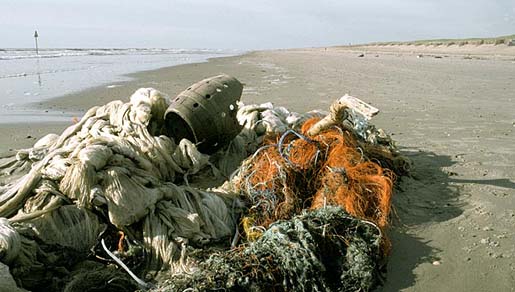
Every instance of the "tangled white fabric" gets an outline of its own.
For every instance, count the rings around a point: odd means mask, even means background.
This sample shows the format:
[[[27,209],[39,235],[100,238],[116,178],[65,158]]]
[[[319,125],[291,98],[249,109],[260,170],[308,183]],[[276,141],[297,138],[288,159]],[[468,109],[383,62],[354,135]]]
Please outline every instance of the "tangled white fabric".
[[[168,270],[174,273],[192,270],[186,251],[189,243],[197,246],[233,236],[238,222],[238,193],[205,191],[189,184],[188,176],[228,177],[248,155],[254,153],[264,134],[273,132],[278,133],[295,126],[315,113],[300,115],[283,108],[275,108],[270,104],[239,106],[238,118],[244,129],[228,146],[211,156],[200,153],[189,140],[174,141],[171,137],[160,135],[163,124],[163,115],[169,105],[168,97],[151,88],[141,88],[130,97],[130,102],[114,101],[105,105],[91,108],[79,122],[69,127],[60,135],[50,134],[40,139],[33,148],[21,150],[0,159],[0,218],[0,250],[0,261],[9,264],[23,259],[23,265],[15,274],[29,273],[31,265],[40,264],[36,258],[45,254],[36,245],[35,241],[70,248],[78,252],[86,252],[96,245],[107,224],[126,232],[135,230],[141,234],[132,235],[134,240],[141,239],[147,252],[147,270]],[[11,224],[30,224],[32,231],[19,233]],[[65,226],[73,226],[69,231]]]
[[[240,162],[256,150],[261,136],[267,132],[279,132],[298,123],[303,118],[298,114],[289,112],[284,108],[275,108],[270,104],[240,106],[238,117],[245,129],[226,148],[210,157],[197,151],[195,145],[187,140],[179,141],[178,146],[172,138],[160,135],[163,124],[163,114],[170,103],[168,97],[151,88],[140,88],[130,98],[130,102],[113,101],[105,105],[91,108],[79,122],[69,127],[60,135],[50,134],[42,138],[30,149],[20,150],[8,157],[0,160],[0,177],[6,184],[0,186],[0,217],[6,217],[12,222],[31,222],[48,213],[67,212],[62,207],[71,204],[98,212],[106,212],[110,223],[122,230],[126,227],[143,221],[143,236],[146,247],[154,259],[150,265],[155,267],[172,266],[176,256],[173,250],[181,251],[178,242],[190,241],[199,244],[229,236],[234,233],[237,217],[229,208],[233,207],[237,194],[207,192],[188,186],[187,175],[194,175],[211,169],[213,175],[226,177],[239,166]],[[13,248],[13,242],[20,242],[18,233],[2,233],[3,244],[0,253],[0,261],[11,262],[16,256],[17,248]],[[97,221],[94,228],[97,235],[101,232]],[[184,185],[173,184],[178,180],[183,181]],[[13,180],[15,173],[22,176]],[[47,239],[53,243],[60,239]],[[91,244],[90,234],[86,242]]]

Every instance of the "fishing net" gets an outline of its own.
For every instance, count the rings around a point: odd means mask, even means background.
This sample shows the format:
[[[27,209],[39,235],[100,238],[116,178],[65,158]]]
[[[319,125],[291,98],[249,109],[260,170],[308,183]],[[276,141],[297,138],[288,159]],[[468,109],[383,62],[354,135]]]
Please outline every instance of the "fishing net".
[[[143,266],[137,265],[141,271],[173,269],[177,259],[173,248],[180,237],[193,243],[215,241],[225,237],[231,237],[235,229],[237,213],[231,209],[238,199],[236,194],[224,194],[205,191],[189,186],[188,177],[194,184],[196,177],[221,175],[206,154],[201,154],[189,140],[180,140],[178,144],[170,137],[160,135],[162,117],[169,103],[166,96],[153,89],[140,89],[132,95],[129,102],[114,101],[103,106],[90,109],[78,123],[69,127],[60,135],[46,135],[30,149],[21,150],[14,154],[3,158],[0,200],[0,216],[8,218],[5,229],[11,231],[1,235],[5,243],[0,250],[0,260],[11,265],[11,273],[23,287],[54,290],[62,286],[53,284],[52,278],[67,279],[74,265],[103,252],[98,249],[99,238],[106,238],[112,243],[121,241],[120,257],[131,257],[132,246],[139,246],[148,255]],[[116,230],[128,235],[125,240],[118,240]],[[58,269],[61,273],[53,274]]]
[[[151,291],[319,291],[368,291],[377,285],[381,278],[382,256],[380,249],[381,231],[375,224],[350,216],[340,207],[329,206],[324,208],[306,211],[287,220],[281,220],[271,224],[258,240],[233,250],[216,253],[200,264],[197,270],[191,273],[171,276],[166,283]]]
[[[313,136],[308,136],[307,132],[321,120],[317,118],[312,118],[304,123],[300,131],[288,130],[278,138],[265,140],[264,146],[253,156],[244,162],[234,182],[237,188],[246,194],[251,206],[249,214],[243,221],[243,226],[250,239],[255,239],[258,231],[267,228],[269,224],[279,219],[287,219],[307,208],[316,209],[329,205],[339,205],[353,216],[373,222],[383,229],[387,227],[390,210],[394,173],[369,159],[359,145],[358,138],[342,126],[334,126]]]
[[[0,157],[0,261],[9,266],[9,271],[20,287],[35,291],[108,291],[144,289],[195,289],[199,291],[222,288],[232,291],[289,291],[293,290],[340,291],[370,290],[378,284],[381,265],[389,249],[385,235],[395,174],[402,175],[409,169],[409,163],[400,156],[388,136],[374,127],[355,120],[340,107],[331,109],[329,113],[315,111],[299,114],[269,103],[258,105],[239,105],[237,117],[243,129],[227,146],[210,155],[202,154],[191,141],[165,136],[163,115],[169,104],[168,97],[152,89],[145,88],[134,92],[129,102],[115,101],[88,110],[82,119],[59,135],[50,134],[40,139],[32,148],[19,150]]]

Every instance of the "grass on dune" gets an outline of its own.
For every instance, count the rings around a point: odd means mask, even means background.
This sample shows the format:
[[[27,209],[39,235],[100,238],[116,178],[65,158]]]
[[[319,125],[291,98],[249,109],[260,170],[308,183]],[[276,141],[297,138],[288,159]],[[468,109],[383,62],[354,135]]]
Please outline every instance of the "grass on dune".
[[[491,44],[496,45],[515,45],[515,34],[510,35],[488,38],[475,38],[453,39],[437,39],[425,40],[405,41],[383,42],[375,42],[367,45],[380,46],[410,45],[417,46],[452,46],[475,45]]]

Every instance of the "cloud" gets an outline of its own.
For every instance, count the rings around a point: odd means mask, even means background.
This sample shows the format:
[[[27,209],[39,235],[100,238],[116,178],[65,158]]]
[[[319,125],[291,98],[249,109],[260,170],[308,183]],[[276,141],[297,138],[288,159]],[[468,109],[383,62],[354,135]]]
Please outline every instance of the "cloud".
[[[2,0],[0,4],[0,36],[4,47],[23,47],[32,45],[32,34],[35,27],[40,30],[42,44],[52,47],[135,47],[148,46],[155,47],[266,48],[318,46],[386,40],[403,40],[425,38],[483,36],[513,33],[513,24],[515,17],[515,3],[509,0],[495,1],[479,0],[459,1],[429,0],[366,0],[357,2],[330,0],[310,1],[306,0],[260,1],[205,0],[145,1],[134,0],[118,1],[90,0],[79,1],[57,0]]]

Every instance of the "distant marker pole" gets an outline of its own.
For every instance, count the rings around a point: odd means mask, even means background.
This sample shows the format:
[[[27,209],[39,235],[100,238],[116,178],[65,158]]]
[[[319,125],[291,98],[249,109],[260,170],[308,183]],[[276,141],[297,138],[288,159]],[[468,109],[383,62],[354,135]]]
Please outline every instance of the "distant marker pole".
[[[34,33],[35,43],[36,52],[37,56],[39,54],[38,49],[38,43],[37,39],[39,35],[38,34],[37,30],[36,29]]]

